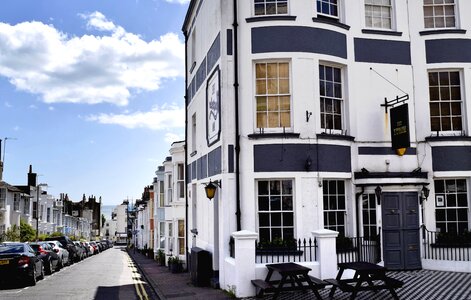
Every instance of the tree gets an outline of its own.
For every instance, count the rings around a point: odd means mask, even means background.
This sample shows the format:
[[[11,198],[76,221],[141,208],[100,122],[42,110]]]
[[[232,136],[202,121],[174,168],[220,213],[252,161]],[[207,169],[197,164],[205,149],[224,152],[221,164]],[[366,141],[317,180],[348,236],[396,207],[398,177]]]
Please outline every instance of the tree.
[[[36,233],[36,232],[31,225],[26,222],[22,220],[20,220],[20,235],[19,239],[21,242],[32,241],[35,239]]]
[[[100,228],[103,227],[106,221],[106,218],[104,214],[102,214],[101,217],[101,225],[99,226]]]

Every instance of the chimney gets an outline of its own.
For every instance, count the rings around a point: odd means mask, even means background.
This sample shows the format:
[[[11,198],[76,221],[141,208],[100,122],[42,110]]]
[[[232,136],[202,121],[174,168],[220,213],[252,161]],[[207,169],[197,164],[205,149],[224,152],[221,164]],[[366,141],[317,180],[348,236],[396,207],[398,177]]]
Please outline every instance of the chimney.
[[[37,174],[32,172],[32,165],[29,166],[28,181],[28,186],[36,186],[37,184]]]

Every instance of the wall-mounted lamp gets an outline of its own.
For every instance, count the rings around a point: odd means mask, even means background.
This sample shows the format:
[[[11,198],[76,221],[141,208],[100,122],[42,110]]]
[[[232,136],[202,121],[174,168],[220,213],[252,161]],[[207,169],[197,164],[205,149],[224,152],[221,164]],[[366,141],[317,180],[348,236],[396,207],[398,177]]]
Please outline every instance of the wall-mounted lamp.
[[[381,200],[382,190],[380,186],[378,185],[375,189],[375,193],[377,200],[377,204],[379,205],[381,204]]]
[[[306,122],[309,122],[310,117],[312,116],[312,112],[310,112],[306,110]]]
[[[208,199],[211,200],[214,198],[217,187],[221,188],[221,182],[217,180],[213,182],[212,183],[211,178],[209,183],[205,185],[205,192]]]
[[[422,206],[423,200],[427,201],[429,196],[430,190],[424,185],[421,191],[423,195],[423,198],[421,195],[420,199],[420,203]]]

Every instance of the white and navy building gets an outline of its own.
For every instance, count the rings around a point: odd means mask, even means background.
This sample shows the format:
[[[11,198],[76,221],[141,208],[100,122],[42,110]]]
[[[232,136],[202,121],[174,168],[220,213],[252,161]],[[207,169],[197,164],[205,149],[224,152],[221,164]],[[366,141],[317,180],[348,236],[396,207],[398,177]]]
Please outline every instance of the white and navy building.
[[[229,240],[232,232],[243,230],[257,232],[259,241],[310,237],[313,229],[331,229],[346,237],[381,237],[381,261],[390,269],[434,268],[434,262],[426,259],[423,244],[425,230],[453,235],[464,234],[470,230],[471,120],[468,116],[471,108],[471,0],[432,1],[380,0],[349,1],[345,0],[222,0],[191,0],[182,29],[186,38],[187,198],[189,208],[188,227],[196,232],[194,245],[212,252],[212,269],[222,277],[225,258],[229,256]],[[209,201],[205,196],[204,185],[211,181],[220,183],[215,198]],[[393,146],[393,137],[399,137],[399,142]]]

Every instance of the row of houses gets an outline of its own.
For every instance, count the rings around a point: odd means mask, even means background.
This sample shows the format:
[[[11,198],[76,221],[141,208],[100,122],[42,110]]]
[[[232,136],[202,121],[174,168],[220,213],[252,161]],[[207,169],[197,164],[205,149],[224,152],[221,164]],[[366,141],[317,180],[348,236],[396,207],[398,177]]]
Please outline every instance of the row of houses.
[[[233,1],[191,0],[183,25],[186,47],[186,120],[185,141],[172,144],[169,156],[157,170],[153,184],[147,187],[142,199],[136,203],[136,221],[131,223],[131,235],[138,248],[162,249],[167,255],[178,256],[186,262],[190,272],[202,249],[210,253],[211,282],[218,282],[221,288],[235,290],[238,297],[255,295],[250,280],[266,276],[265,262],[261,257],[268,249],[264,245],[286,245],[288,241],[313,241],[308,248],[297,249],[301,262],[312,269],[311,274],[319,278],[334,277],[342,255],[381,264],[392,270],[426,269],[471,272],[471,185],[471,120],[468,113],[471,109],[471,2],[466,0],[433,1],[379,0],[357,1],[335,0],[281,0]],[[215,197],[208,197],[207,187],[216,188]],[[283,261],[293,259],[282,255],[272,255]]]
[[[27,176],[27,183],[24,185],[13,185],[3,181],[0,174],[0,239],[3,241],[8,230],[12,230],[15,226],[19,229],[21,220],[22,221],[32,226],[37,232],[37,236],[42,235],[49,235],[55,233],[59,233],[73,237],[77,239],[82,238],[89,240],[100,239],[101,233],[101,198],[97,199],[94,195],[87,198],[84,194],[82,200],[75,202],[70,199],[67,194],[61,193],[58,198],[48,193],[47,188],[47,184],[37,182],[37,174],[32,172],[32,166],[30,166]]]

